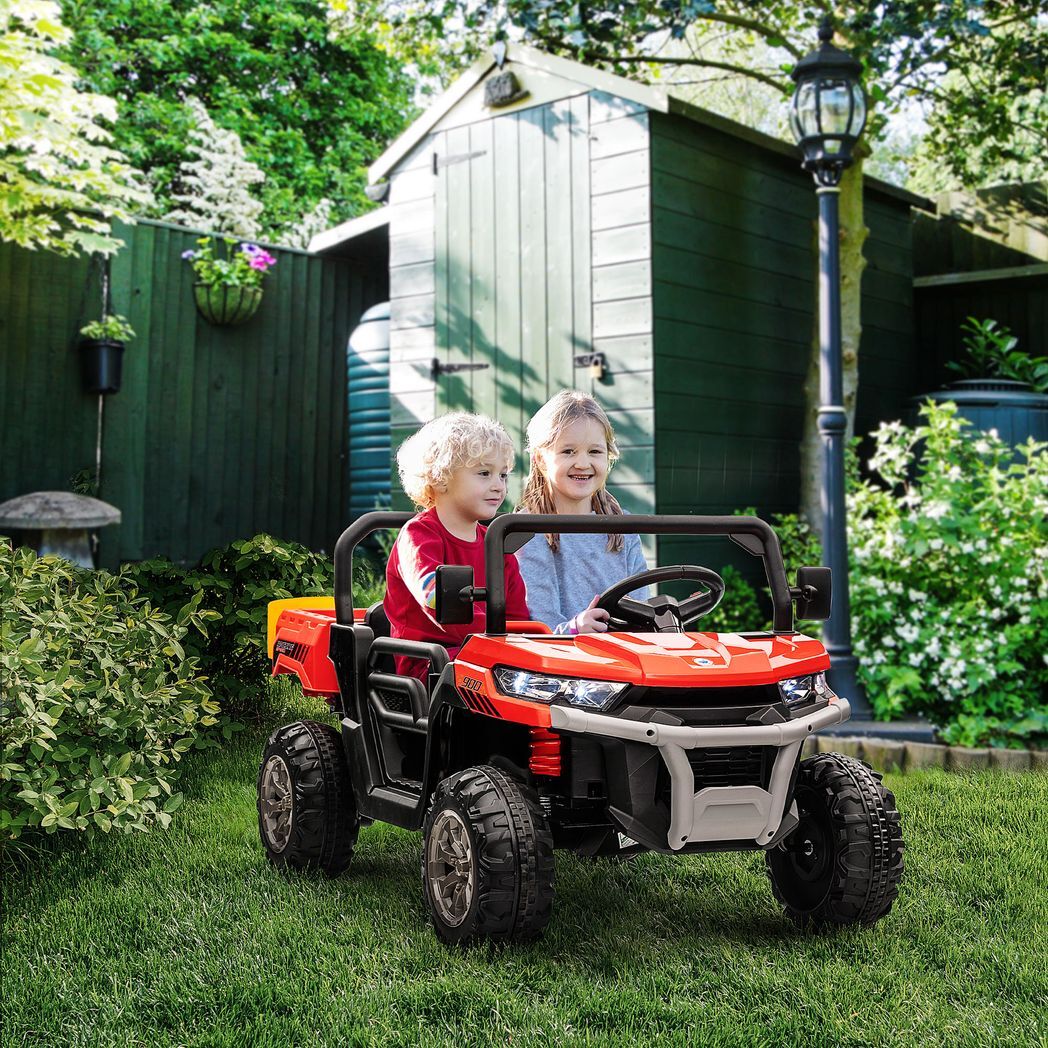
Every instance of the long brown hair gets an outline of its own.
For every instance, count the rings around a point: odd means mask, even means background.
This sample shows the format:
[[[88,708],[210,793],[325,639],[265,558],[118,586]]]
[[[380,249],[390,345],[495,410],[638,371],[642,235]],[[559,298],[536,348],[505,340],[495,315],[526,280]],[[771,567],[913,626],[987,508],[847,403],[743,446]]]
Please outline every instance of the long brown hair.
[[[543,464],[540,452],[554,445],[563,427],[583,419],[591,419],[600,424],[604,431],[608,451],[609,469],[620,456],[613,429],[606,413],[593,396],[574,390],[563,390],[550,399],[532,418],[527,427],[526,451],[530,457],[530,470],[516,511],[540,514],[556,514],[556,505],[552,486]],[[619,514],[623,512],[616,498],[603,486],[591,496],[591,510],[598,514]],[[619,534],[608,535],[607,550],[620,553],[624,546],[624,537]],[[550,548],[556,553],[559,549],[559,533],[545,535]]]

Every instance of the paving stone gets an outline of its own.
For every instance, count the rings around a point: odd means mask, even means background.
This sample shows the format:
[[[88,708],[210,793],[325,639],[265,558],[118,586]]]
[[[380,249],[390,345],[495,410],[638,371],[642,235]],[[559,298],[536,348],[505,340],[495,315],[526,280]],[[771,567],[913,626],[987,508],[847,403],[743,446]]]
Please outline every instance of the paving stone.
[[[990,766],[1005,771],[1020,772],[1029,770],[1031,763],[1030,751],[1026,750],[991,748],[990,753]]]
[[[834,736],[818,736],[819,753],[833,752],[857,758],[862,758],[862,748],[864,740],[858,737]]]
[[[985,748],[950,747],[947,766],[949,770],[958,772],[983,770],[989,767],[989,750]]]
[[[946,766],[948,747],[940,744],[907,741],[905,745],[905,766],[907,770],[933,767],[942,768]]]
[[[1048,750],[1035,749],[1030,751],[1031,761],[1031,766],[1034,771],[1048,772]]]
[[[884,739],[864,738],[862,746],[862,756],[875,770],[883,772],[898,771],[903,768],[905,756],[905,742]]]

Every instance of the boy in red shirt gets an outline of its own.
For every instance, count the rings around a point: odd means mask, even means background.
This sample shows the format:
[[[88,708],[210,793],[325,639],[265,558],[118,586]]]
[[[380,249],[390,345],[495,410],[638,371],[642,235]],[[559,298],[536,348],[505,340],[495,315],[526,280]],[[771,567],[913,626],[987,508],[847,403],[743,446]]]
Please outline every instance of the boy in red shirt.
[[[485,630],[485,606],[478,601],[471,624],[443,625],[436,621],[436,569],[443,564],[473,566],[475,586],[485,586],[484,528],[478,521],[493,518],[507,495],[507,477],[514,458],[513,445],[503,427],[492,419],[457,411],[427,423],[399,448],[397,459],[402,486],[421,511],[401,529],[387,564],[385,606],[393,637],[440,643],[453,659],[467,636]],[[514,555],[505,556],[506,619],[529,619],[524,584]],[[416,676],[425,681],[428,667],[424,661],[397,656],[397,673]]]

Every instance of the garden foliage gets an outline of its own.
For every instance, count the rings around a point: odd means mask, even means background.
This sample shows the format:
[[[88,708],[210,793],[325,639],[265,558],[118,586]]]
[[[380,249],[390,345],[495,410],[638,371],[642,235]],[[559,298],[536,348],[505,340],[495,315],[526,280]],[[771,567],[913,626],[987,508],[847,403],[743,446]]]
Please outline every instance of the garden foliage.
[[[47,249],[63,255],[111,254],[123,243],[111,235],[111,219],[126,219],[152,203],[152,193],[118,148],[108,127],[117,117],[115,101],[86,88],[71,65],[52,55],[55,48],[69,43],[72,34],[62,23],[59,5],[48,0],[5,0],[0,6],[0,237],[31,249]]]
[[[912,429],[897,422],[883,424],[875,434],[876,447],[869,463],[872,477],[852,485],[848,500],[853,632],[860,673],[879,719],[925,713],[948,742],[971,745],[989,742],[1043,743],[1048,735],[1048,488],[1047,446],[1030,441],[1016,452],[993,433],[973,432],[949,402],[921,408],[922,423]]]
[[[113,128],[115,143],[148,177],[157,201],[147,214],[157,217],[179,207],[198,178],[209,199],[196,201],[187,209],[222,217],[215,184],[237,188],[232,204],[239,216],[251,216],[248,191],[263,204],[260,237],[272,243],[289,244],[288,234],[325,199],[331,202],[331,226],[373,206],[366,196],[367,168],[403,129],[413,112],[414,81],[408,71],[375,47],[371,27],[333,39],[327,4],[320,0],[211,0],[207,3],[143,3],[136,0],[107,0],[89,3],[62,0],[66,23],[75,35],[62,56],[75,68],[84,87],[117,100],[121,118]],[[213,142],[230,131],[242,142],[244,157],[230,165],[206,145],[210,163],[198,151],[200,116],[187,100],[197,98],[216,129],[205,136]],[[251,182],[244,159],[265,172],[265,182]]]
[[[170,615],[177,615],[183,607],[195,602],[199,612],[194,618],[195,632],[183,640],[186,650],[196,657],[219,701],[223,712],[236,718],[254,714],[270,666],[266,645],[267,607],[270,600],[295,596],[330,595],[333,591],[333,566],[331,560],[300,545],[261,534],[208,552],[197,566],[186,568],[160,557],[125,568],[142,593]]]
[[[765,584],[758,592],[732,564],[717,569],[726,583],[725,596],[713,612],[701,618],[692,628],[706,632],[752,631],[772,628],[770,588]],[[796,514],[772,514],[770,522],[779,539],[787,577],[793,583],[798,567],[821,564],[822,560],[821,548],[818,538],[804,520]],[[821,623],[798,621],[795,625],[798,631],[817,638],[821,632]],[[761,516],[753,506],[736,511],[738,515]]]
[[[3,715],[0,719],[0,847],[29,830],[142,830],[167,825],[182,796],[172,790],[176,762],[217,722],[217,707],[193,657],[188,656],[181,642],[199,615],[198,601],[189,601],[174,620],[136,595],[126,573],[86,572],[56,557],[39,558],[28,548],[13,549],[5,538],[0,543],[0,685]]]

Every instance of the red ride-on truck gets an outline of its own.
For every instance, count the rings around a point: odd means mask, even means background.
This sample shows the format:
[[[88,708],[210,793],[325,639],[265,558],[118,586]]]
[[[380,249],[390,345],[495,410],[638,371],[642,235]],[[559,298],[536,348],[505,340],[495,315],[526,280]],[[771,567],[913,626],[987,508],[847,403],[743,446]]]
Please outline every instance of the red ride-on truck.
[[[827,567],[801,568],[794,587],[788,585],[777,535],[757,517],[500,515],[486,530],[486,587],[476,586],[469,567],[444,565],[437,573],[437,618],[444,623],[471,623],[476,601],[486,603],[486,632],[470,635],[453,661],[441,645],[392,638],[382,604],[354,610],[351,587],[354,548],[373,531],[403,526],[410,514],[379,512],[360,517],[335,545],[335,603],[303,599],[271,605],[270,647],[274,674],[297,674],[306,693],[327,697],[341,725],[299,721],[275,730],[266,746],[257,783],[261,840],[273,864],[342,873],[350,863],[361,824],[380,820],[423,833],[422,886],[437,935],[448,944],[489,939],[523,941],[539,936],[552,916],[555,847],[594,857],[654,851],[671,855],[724,850],[763,850],[773,893],[800,926],[871,924],[890,911],[901,875],[903,843],[894,797],[867,764],[827,752],[800,761],[801,744],[812,732],[848,719],[850,705],[825,682],[830,660],[821,642],[794,632],[792,619],[828,617],[831,579]],[[724,634],[696,632],[690,627],[719,603],[726,585],[716,571],[680,564],[637,573],[604,592],[597,604],[611,614],[608,633],[555,636],[543,624],[505,620],[504,558],[533,537],[552,531],[724,535],[763,561],[773,602],[773,630]],[[699,585],[686,600],[660,595],[637,601],[629,592],[674,579]],[[396,655],[428,661],[427,681],[394,672]]]

